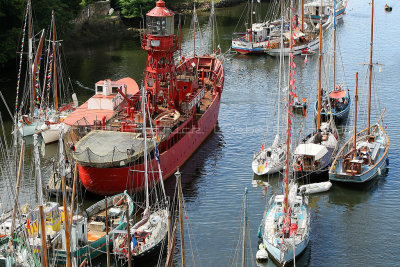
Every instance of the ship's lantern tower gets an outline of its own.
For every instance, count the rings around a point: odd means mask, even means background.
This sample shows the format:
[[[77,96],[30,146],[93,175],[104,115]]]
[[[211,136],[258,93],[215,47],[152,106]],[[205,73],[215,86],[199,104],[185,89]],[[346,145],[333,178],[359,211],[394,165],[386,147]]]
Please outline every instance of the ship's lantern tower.
[[[159,0],[154,8],[146,14],[146,32],[141,39],[141,46],[147,53],[147,60],[145,72],[144,83],[150,99],[150,107],[151,111],[158,111],[158,105],[171,109],[176,108],[175,103],[177,95],[176,88],[176,78],[174,58],[174,53],[177,49],[177,39],[174,33],[174,13],[165,6],[165,1]]]

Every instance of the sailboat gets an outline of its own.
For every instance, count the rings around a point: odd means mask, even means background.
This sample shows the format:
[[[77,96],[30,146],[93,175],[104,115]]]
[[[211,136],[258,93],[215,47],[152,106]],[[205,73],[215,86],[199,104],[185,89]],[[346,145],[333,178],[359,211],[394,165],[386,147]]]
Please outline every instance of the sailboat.
[[[130,196],[126,191],[120,194],[108,197],[95,203],[86,209],[74,213],[73,204],[71,205],[71,209],[66,206],[65,174],[65,157],[63,137],[64,130],[60,127],[59,132],[59,171],[63,181],[63,207],[59,207],[64,227],[50,240],[51,248],[49,252],[50,262],[54,262],[57,265],[71,266],[72,261],[79,265],[85,260],[91,260],[101,255],[106,251],[108,246],[112,247],[114,235],[108,236],[108,232],[118,231],[124,228],[127,223],[125,217],[133,214],[133,201]],[[74,186],[72,196],[72,203],[74,203],[74,196],[76,181],[74,181]],[[111,205],[106,203],[113,203]]]
[[[310,54],[317,50],[320,42],[320,36],[318,36],[318,31],[320,32],[323,28],[327,28],[332,24],[332,20],[326,21],[323,25],[319,25],[319,29],[315,28],[314,25],[309,24],[304,18],[304,9],[302,8],[301,7],[300,22],[298,14],[291,18],[294,26],[293,29],[287,30],[286,29],[283,35],[284,37],[284,45],[283,52],[284,56],[288,56],[290,54],[295,55],[306,54]],[[277,38],[277,36],[272,35],[270,39],[266,48],[264,48],[264,52],[271,56],[277,56],[281,54],[280,47],[280,38]],[[290,39],[292,39],[291,42],[293,49],[289,48]],[[284,13],[284,8],[282,8],[282,12]],[[293,13],[294,9],[292,8],[291,12]],[[284,5],[284,1],[282,1],[282,5]],[[302,7],[304,3],[302,2]]]
[[[121,258],[129,259],[132,257],[137,261],[143,259],[159,250],[166,243],[166,239],[168,232],[168,204],[164,187],[163,182],[159,159],[157,155],[156,137],[151,133],[151,141],[155,148],[154,152],[158,162],[156,170],[151,171],[149,167],[151,164],[148,158],[149,151],[147,138],[148,130],[146,126],[147,120],[151,121],[148,110],[148,105],[146,101],[147,97],[144,86],[142,89],[142,103],[143,125],[142,130],[143,140],[144,166],[145,188],[145,200],[142,208],[139,203],[138,211],[144,210],[140,220],[130,227],[131,223],[127,223],[127,233],[120,234],[115,238],[114,245],[114,253],[118,254]],[[150,195],[150,190],[149,181],[151,178],[160,180],[154,183],[154,187],[150,189],[154,192]],[[154,132],[150,123],[150,133]],[[132,241],[128,236],[132,235]]]
[[[284,60],[283,53],[283,25],[284,21],[282,16],[281,23],[281,51],[280,56],[279,75],[277,103],[278,103],[277,110],[278,110],[277,123],[277,133],[274,141],[271,147],[265,148],[262,145],[261,151],[254,155],[252,163],[252,168],[254,173],[258,175],[262,175],[271,174],[278,172],[282,170],[285,163],[286,155],[284,148],[284,146],[280,141],[279,135],[280,131],[280,93],[282,89],[282,81]]]
[[[336,123],[341,123],[346,122],[350,111],[351,104],[351,100],[348,88],[344,88],[343,82],[340,84],[336,85],[336,21],[337,19],[334,10],[333,25],[333,84],[333,88],[327,95],[323,95],[321,111],[321,121],[328,121],[332,116]],[[316,101],[314,111],[315,117],[317,117],[318,111],[318,101]],[[334,5],[337,3],[334,1]]]
[[[285,174],[283,184],[283,194],[272,196],[266,209],[259,229],[259,237],[262,238],[262,242],[270,257],[281,266],[295,261],[296,257],[303,253],[308,245],[310,232],[310,214],[308,208],[308,197],[301,195],[298,191],[298,187],[293,178],[290,166],[290,146],[291,126],[292,108],[294,84],[294,77],[290,77],[287,99],[287,124],[286,147],[286,152],[288,156],[285,163]],[[293,56],[290,56],[290,74],[294,69]]]
[[[329,180],[347,183],[364,183],[382,174],[388,164],[388,153],[390,141],[389,137],[385,130],[380,123],[383,117],[384,111],[375,125],[370,126],[371,114],[372,75],[373,65],[372,59],[373,49],[373,32],[374,10],[374,0],[372,0],[371,31],[370,53],[369,64],[369,82],[368,105],[368,111],[367,128],[357,133],[357,88],[355,101],[356,105],[355,111],[354,136],[347,141],[340,150],[335,158],[329,171]],[[358,82],[358,74],[356,77],[356,89]]]
[[[65,101],[72,90],[72,86],[69,80],[64,77],[66,71],[61,66],[63,58],[61,56],[61,47],[56,39],[56,32],[54,10],[52,13],[51,28],[51,32],[52,41],[49,40],[47,58],[47,65],[46,67],[47,71],[45,79],[46,83],[46,88],[43,88],[41,106],[45,113],[45,123],[40,128],[39,133],[41,133],[43,139],[46,144],[52,143],[58,141],[59,133],[59,129],[63,128],[65,132],[68,130],[69,126],[62,121],[78,107],[78,103],[75,92],[71,95],[74,103],[66,103]],[[53,103],[50,103],[50,94],[53,94]]]
[[[305,138],[302,141],[296,148],[294,152],[294,169],[298,177],[305,175],[320,174],[328,171],[329,166],[337,150],[339,137],[335,127],[334,121],[331,119],[326,122],[321,123],[321,106],[322,98],[321,75],[322,53],[322,42],[319,43],[319,67],[318,90],[318,100],[317,127],[316,131],[310,134]],[[322,29],[322,18],[320,21],[320,28]],[[322,37],[322,30],[320,32],[320,40]],[[322,0],[321,1],[322,6]]]
[[[344,17],[347,5],[347,0],[338,0],[340,1],[332,0],[324,1],[321,9],[320,1],[316,0],[305,4],[304,7],[304,14],[305,18],[311,21],[316,24],[320,21],[322,13],[322,18],[323,22],[327,21],[333,10],[335,19],[341,19]]]
[[[267,48],[269,44],[269,41],[274,32],[279,30],[280,25],[280,21],[276,21],[268,22],[270,21],[258,22],[254,22],[254,17],[255,11],[254,4],[254,0],[251,0],[251,4],[247,6],[248,8],[250,20],[250,26],[247,30],[247,23],[245,23],[246,27],[246,32],[234,32],[232,40],[232,49],[241,54],[248,54],[263,53],[265,48]],[[242,11],[246,13],[246,10]],[[282,8],[285,6],[283,4]],[[274,6],[272,7],[274,10]]]
[[[1,192],[4,194],[9,194],[8,196],[12,206],[12,209],[8,211],[2,207],[3,212],[0,219],[0,264],[3,266],[24,266],[28,267],[33,266],[39,267],[41,265],[38,253],[30,246],[28,238],[28,230],[26,226],[27,218],[30,211],[29,209],[25,209],[26,205],[20,208],[18,204],[20,199],[19,195],[21,187],[21,182],[23,174],[23,162],[25,150],[25,142],[23,139],[19,148],[21,152],[16,153],[17,147],[14,147],[16,151],[9,152],[9,149],[4,150],[8,145],[5,139],[1,139],[0,144],[2,147],[2,152],[1,163],[2,161],[1,176],[4,179],[9,179],[6,183],[13,185],[16,177],[15,186],[15,193],[13,194],[9,192]]]
[[[19,132],[23,136],[33,135],[40,127],[44,122],[39,113],[39,99],[40,91],[39,78],[41,61],[41,57],[44,41],[44,30],[41,31],[39,40],[36,50],[35,47],[36,43],[33,32],[32,7],[31,0],[28,0],[26,6],[25,18],[24,22],[21,46],[19,64],[17,84],[15,110],[14,133]],[[26,31],[27,32],[28,42],[28,46],[27,75],[26,87],[23,93],[22,102],[19,104],[19,94],[23,57],[26,52],[24,48],[25,38]]]
[[[33,27],[31,1],[28,0],[21,47],[16,98],[15,131],[19,131],[22,136],[28,136],[38,132],[47,132],[42,135],[46,144],[58,140],[58,131],[60,123],[63,119],[76,108],[77,104],[76,94],[73,94],[65,99],[61,99],[72,92],[72,88],[70,81],[62,81],[64,74],[64,69],[58,66],[62,61],[58,47],[60,41],[56,40],[54,13],[52,15],[51,32],[52,41],[49,40],[47,48],[45,50],[45,35],[44,30],[41,31],[39,41],[35,50],[34,47],[35,43],[33,32]],[[21,104],[19,104],[19,91],[21,76],[21,72],[24,50],[25,33],[27,24],[28,36],[28,64],[27,87],[25,88]],[[46,55],[46,61],[42,63],[43,51]],[[73,103],[65,102],[66,99],[72,97]],[[42,65],[44,65],[44,74],[41,73]],[[43,85],[41,86],[40,82],[43,75]]]

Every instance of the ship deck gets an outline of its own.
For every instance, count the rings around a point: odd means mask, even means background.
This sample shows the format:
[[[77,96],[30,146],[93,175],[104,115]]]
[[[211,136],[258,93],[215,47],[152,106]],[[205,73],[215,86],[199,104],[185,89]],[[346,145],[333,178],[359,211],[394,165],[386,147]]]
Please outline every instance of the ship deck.
[[[75,144],[75,150],[73,153],[73,158],[78,161],[82,165],[89,164],[92,166],[105,167],[118,165],[118,166],[127,164],[128,162],[132,162],[139,158],[143,153],[143,139],[139,133],[112,131],[105,131],[95,130],[85,136]],[[148,151],[154,150],[154,145],[153,141],[149,139],[147,143],[148,147]]]

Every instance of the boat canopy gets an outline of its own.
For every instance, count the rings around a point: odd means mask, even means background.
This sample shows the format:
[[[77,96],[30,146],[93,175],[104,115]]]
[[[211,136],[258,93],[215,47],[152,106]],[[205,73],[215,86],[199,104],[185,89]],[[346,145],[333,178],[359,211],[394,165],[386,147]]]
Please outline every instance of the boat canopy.
[[[322,145],[310,143],[306,143],[308,144],[302,144],[298,145],[294,153],[296,155],[301,155],[314,156],[315,160],[318,160],[324,156],[328,151],[326,147]]]
[[[119,166],[123,166],[140,158],[143,154],[143,146],[144,142],[142,137],[137,133],[93,130],[81,139],[75,144],[75,150],[72,154],[73,158],[81,165],[94,166],[104,168]],[[149,138],[147,141],[148,152],[154,150],[154,142]]]
[[[330,98],[340,99],[346,97],[346,91],[344,90],[336,90],[332,91],[329,95]]]

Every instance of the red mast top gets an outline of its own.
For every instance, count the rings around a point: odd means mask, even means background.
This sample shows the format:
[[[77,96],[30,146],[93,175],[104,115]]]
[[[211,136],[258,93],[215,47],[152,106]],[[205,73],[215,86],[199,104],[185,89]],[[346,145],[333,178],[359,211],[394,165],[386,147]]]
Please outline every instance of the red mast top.
[[[146,89],[151,114],[161,112],[160,109],[161,106],[166,109],[176,109],[179,105],[179,101],[176,89],[176,73],[174,59],[174,53],[177,49],[177,39],[174,33],[174,13],[165,6],[165,1],[159,0],[154,8],[146,14],[146,32],[141,39],[141,46],[147,53],[147,61],[144,78],[144,85]]]

